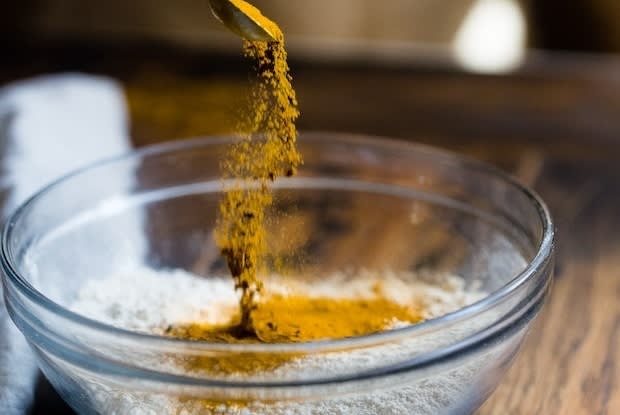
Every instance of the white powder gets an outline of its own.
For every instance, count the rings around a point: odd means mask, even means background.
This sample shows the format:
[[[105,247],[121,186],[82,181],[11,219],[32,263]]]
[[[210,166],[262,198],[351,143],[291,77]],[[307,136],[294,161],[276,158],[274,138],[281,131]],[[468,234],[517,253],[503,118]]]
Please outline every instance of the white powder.
[[[119,327],[141,332],[159,333],[168,325],[202,321],[211,323],[226,322],[237,306],[237,297],[229,278],[203,279],[182,271],[159,272],[143,270],[126,275],[116,275],[88,283],[81,291],[72,309],[91,318]],[[371,390],[356,390],[356,394],[338,395],[341,391],[336,387],[330,389],[334,398],[302,401],[285,401],[270,404],[252,403],[242,408],[219,407],[214,413],[246,415],[259,414],[292,415],[339,414],[380,414],[384,415],[457,413],[460,404],[476,387],[476,380],[482,376],[485,369],[484,361],[495,358],[488,355],[475,358],[451,370],[422,379],[411,379],[407,374],[390,379],[388,384],[370,386]],[[448,342],[466,331],[468,327],[461,327],[424,342],[407,342],[393,343],[360,350],[301,357],[286,363],[261,378],[269,380],[286,380],[330,376],[397,363]],[[431,283],[414,275],[385,272],[379,276],[387,296],[397,302],[407,303],[423,301],[427,319],[448,313],[480,299],[486,294],[476,291],[467,291],[461,277],[445,276],[438,282]],[[140,415],[209,413],[201,402],[183,401],[163,394],[123,391],[92,382],[88,385],[93,403],[99,413]],[[277,276],[266,281],[271,292],[300,292],[310,296],[371,296],[379,278],[376,273],[362,272],[352,282],[347,276],[338,274],[311,284],[286,282],[285,286]]]
[[[72,308],[76,312],[96,320],[121,328],[146,333],[164,328],[171,324],[201,321],[213,324],[224,321],[229,314],[229,307],[238,300],[231,279],[202,279],[182,271],[157,272],[150,270],[138,270],[132,273],[113,275],[101,280],[93,280],[84,286]]]

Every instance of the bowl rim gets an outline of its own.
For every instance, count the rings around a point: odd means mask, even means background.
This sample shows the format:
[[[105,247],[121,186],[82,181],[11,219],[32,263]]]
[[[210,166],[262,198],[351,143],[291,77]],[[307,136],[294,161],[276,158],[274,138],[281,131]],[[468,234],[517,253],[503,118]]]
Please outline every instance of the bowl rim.
[[[10,283],[24,296],[47,311],[80,326],[154,347],[173,350],[179,347],[189,351],[270,353],[314,353],[354,347],[366,347],[436,331],[442,327],[466,320],[481,314],[507,299],[529,280],[545,268],[552,259],[555,248],[555,228],[550,212],[540,196],[500,169],[469,157],[428,145],[405,140],[378,136],[317,131],[300,133],[301,142],[319,142],[329,137],[329,141],[361,147],[369,146],[395,150],[413,151],[443,164],[457,165],[466,170],[475,170],[500,179],[525,196],[534,205],[542,223],[542,236],[533,258],[522,271],[501,287],[478,301],[449,313],[414,325],[352,338],[325,340],[294,344],[222,344],[191,341],[123,329],[86,317],[58,304],[39,291],[22,276],[15,265],[9,242],[19,218],[27,212],[34,203],[62,183],[87,171],[126,160],[137,159],[170,152],[230,143],[237,139],[233,137],[211,136],[185,139],[151,145],[136,149],[115,157],[100,160],[66,174],[46,185],[23,203],[11,214],[3,226],[0,248],[0,261],[5,277],[3,281]],[[495,333],[491,332],[481,340],[486,340]],[[471,346],[468,341],[462,348]],[[452,350],[460,348],[455,344]]]

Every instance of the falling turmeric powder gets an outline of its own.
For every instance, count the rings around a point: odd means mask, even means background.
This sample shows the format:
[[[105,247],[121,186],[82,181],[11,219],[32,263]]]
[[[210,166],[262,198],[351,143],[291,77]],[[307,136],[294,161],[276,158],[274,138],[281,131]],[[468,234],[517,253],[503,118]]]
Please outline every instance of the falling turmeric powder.
[[[295,123],[299,115],[298,105],[288,66],[283,34],[276,24],[267,20],[262,26],[267,27],[275,42],[254,41],[244,40],[244,54],[254,62],[256,77],[250,97],[251,102],[238,128],[242,139],[232,145],[222,164],[225,187],[216,230],[216,240],[235,282],[235,288],[241,292],[239,313],[223,326],[199,323],[169,327],[165,334],[188,340],[232,344],[273,343],[295,343],[360,336],[382,331],[390,327],[393,322],[418,323],[421,319],[421,312],[412,307],[400,305],[386,298],[379,288],[371,297],[354,299],[350,298],[306,297],[298,295],[283,296],[263,292],[263,283],[259,275],[267,250],[266,218],[268,208],[274,203],[270,184],[279,177],[294,176],[303,160],[296,147],[297,133]],[[299,357],[299,353],[245,353],[223,353],[192,357],[182,363],[189,369],[218,375],[253,374],[275,369],[290,360]],[[257,9],[243,10],[247,2],[235,0],[234,5],[243,11],[251,12],[254,19],[264,19]]]
[[[224,176],[228,180],[220,207],[220,212],[216,234],[216,240],[235,281],[235,287],[241,291],[240,305],[241,317],[239,324],[235,329],[237,337],[256,336],[252,313],[256,308],[257,298],[264,287],[257,275],[266,250],[265,214],[273,200],[270,183],[280,177],[294,175],[302,159],[296,147],[297,133],[295,122],[299,115],[297,100],[291,81],[282,31],[273,23],[258,13],[265,20],[276,42],[245,41],[243,46],[245,55],[254,61],[257,76],[251,94],[251,104],[239,127],[243,140],[234,144],[222,164]],[[247,3],[237,0],[236,6],[243,9]]]

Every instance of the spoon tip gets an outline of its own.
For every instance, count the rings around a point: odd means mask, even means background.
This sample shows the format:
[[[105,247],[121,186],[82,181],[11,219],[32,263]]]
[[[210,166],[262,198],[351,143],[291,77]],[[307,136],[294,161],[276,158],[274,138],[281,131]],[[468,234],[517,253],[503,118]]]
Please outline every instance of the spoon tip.
[[[246,40],[255,41],[273,42],[277,41],[275,30],[278,26],[260,13],[260,11],[249,3],[242,0],[209,0],[211,10],[215,17],[225,25],[229,29]]]

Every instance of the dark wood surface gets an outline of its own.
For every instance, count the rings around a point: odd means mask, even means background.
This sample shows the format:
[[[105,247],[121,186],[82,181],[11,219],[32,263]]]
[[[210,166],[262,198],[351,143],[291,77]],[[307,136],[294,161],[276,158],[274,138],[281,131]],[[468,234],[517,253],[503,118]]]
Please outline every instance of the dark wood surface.
[[[434,70],[357,65],[336,67],[297,63],[295,77],[303,113],[300,128],[384,135],[419,141],[463,153],[500,166],[535,188],[550,206],[558,228],[557,278],[551,299],[538,320],[514,366],[479,414],[619,414],[620,410],[620,81],[620,65],[616,59],[581,56],[535,59],[520,73],[501,77],[466,75],[450,69]],[[57,65],[53,69],[79,69],[106,73],[121,79],[127,88],[133,123],[132,128],[137,146],[174,137],[225,133],[229,115],[233,113],[243,90],[243,74],[211,56],[176,61],[173,67],[156,65],[153,56],[146,57],[135,67],[113,63],[123,56],[108,56],[103,63],[94,58]],[[35,414],[62,413],[54,404],[54,394],[42,383]],[[26,73],[37,73],[37,66],[26,66]],[[49,69],[47,61],[38,67]]]

